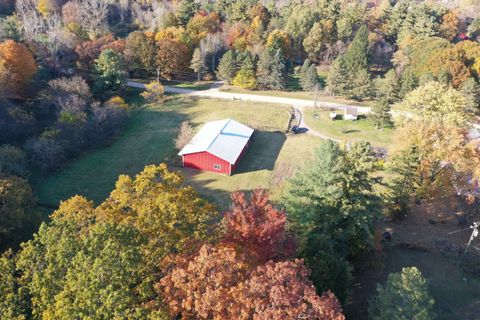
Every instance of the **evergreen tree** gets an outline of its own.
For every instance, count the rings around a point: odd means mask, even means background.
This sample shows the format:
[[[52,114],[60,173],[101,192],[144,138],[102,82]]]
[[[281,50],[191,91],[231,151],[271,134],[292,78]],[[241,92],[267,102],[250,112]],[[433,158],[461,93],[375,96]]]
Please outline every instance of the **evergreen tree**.
[[[370,319],[375,320],[401,320],[406,319],[427,320],[434,319],[435,315],[433,311],[434,299],[429,295],[427,281],[416,267],[402,268],[401,273],[394,273],[389,275],[385,286],[378,285],[377,290],[377,294],[372,301],[369,309]]]
[[[230,50],[229,49],[222,57],[219,63],[217,73],[218,78],[227,82],[227,84],[230,84],[235,76],[236,70],[236,62],[235,55],[234,51]]]
[[[326,81],[328,90],[331,94],[336,95],[342,95],[346,94],[349,90],[351,86],[350,80],[348,72],[346,68],[346,64],[343,56],[338,56],[330,67],[327,77]]]
[[[111,90],[115,90],[119,88],[125,81],[128,74],[124,71],[123,60],[119,53],[111,49],[105,49],[99,56],[95,61],[95,68],[99,75],[99,76],[95,84],[96,91]]]
[[[385,100],[389,103],[393,103],[399,100],[400,95],[400,91],[399,80],[396,74],[395,70],[392,69],[387,72],[383,78],[377,78],[375,81],[375,87],[377,94],[377,100]]]
[[[258,84],[264,88],[268,89],[279,90],[285,88],[285,61],[281,50],[273,51],[267,48],[263,52],[260,57],[257,68],[257,78]]]
[[[301,79],[300,80],[302,88],[305,91],[309,91],[314,90],[318,83],[317,74],[317,72],[315,64],[311,64],[302,75]]]
[[[197,82],[200,82],[201,73],[206,69],[205,57],[204,56],[199,48],[195,48],[192,58],[190,67],[197,73]]]
[[[352,90],[347,91],[346,96],[350,98],[353,98],[357,100],[362,100],[370,98],[372,95],[372,83],[370,75],[366,69],[362,69],[351,79],[353,86]]]
[[[176,17],[178,21],[180,24],[185,26],[189,21],[196,13],[199,9],[200,8],[200,4],[195,0],[181,0],[178,4],[177,8],[176,9]]]
[[[346,52],[344,57],[346,66],[351,75],[353,76],[359,71],[368,69],[368,66],[370,58],[370,52],[368,38],[368,28],[364,25],[359,28],[353,40],[350,44]]]
[[[381,99],[375,103],[371,111],[369,116],[373,121],[375,123],[375,127],[378,129],[388,126],[392,124],[392,121],[390,113],[390,105],[389,101],[385,99]]]

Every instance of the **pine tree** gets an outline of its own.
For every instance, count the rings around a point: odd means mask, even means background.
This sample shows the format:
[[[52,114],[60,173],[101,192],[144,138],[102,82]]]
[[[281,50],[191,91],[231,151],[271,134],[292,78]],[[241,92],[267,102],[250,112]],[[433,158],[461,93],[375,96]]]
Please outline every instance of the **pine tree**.
[[[234,51],[230,50],[229,49],[222,57],[220,61],[218,66],[217,73],[218,78],[227,82],[227,84],[230,84],[235,76],[236,70],[236,61]]]
[[[302,88],[305,91],[309,91],[314,90],[317,84],[318,84],[317,77],[317,72],[315,64],[311,64],[302,75],[301,79],[300,80]]]
[[[383,99],[390,103],[393,103],[399,100],[400,94],[400,90],[399,80],[396,74],[395,70],[392,69],[387,72],[383,78],[377,78],[375,81],[375,87],[377,94],[377,99],[379,100]]]
[[[370,118],[372,119],[375,124],[375,128],[379,129],[392,124],[392,121],[390,113],[389,113],[391,108],[390,107],[389,101],[385,99],[380,99],[382,100],[377,101],[373,107],[370,114]]]
[[[330,67],[328,75],[326,81],[328,90],[331,94],[336,95],[343,95],[347,93],[350,87],[350,81],[348,72],[346,68],[346,64],[343,56],[339,56],[335,60]]]
[[[435,315],[433,311],[434,300],[430,295],[428,291],[428,285],[427,281],[416,267],[402,268],[401,273],[393,273],[389,275],[385,286],[378,285],[377,291],[377,295],[372,301],[369,312],[369,319],[375,320],[394,319],[410,319],[427,320],[434,319]]]
[[[199,48],[195,48],[192,58],[190,67],[197,73],[197,82],[200,82],[200,78],[201,74],[206,68],[205,58]]]
[[[370,98],[372,95],[372,82],[368,73],[367,69],[362,69],[351,79],[353,86],[347,93],[346,95],[351,98],[358,100],[362,100]]]
[[[368,68],[370,57],[370,52],[368,38],[368,28],[364,25],[359,28],[353,40],[350,44],[345,54],[345,63],[348,70],[353,76],[355,73]]]
[[[258,64],[257,71],[257,78],[258,82],[263,88],[276,90],[280,90],[285,88],[285,61],[281,50],[277,50],[275,53],[267,48],[263,52],[260,57]]]

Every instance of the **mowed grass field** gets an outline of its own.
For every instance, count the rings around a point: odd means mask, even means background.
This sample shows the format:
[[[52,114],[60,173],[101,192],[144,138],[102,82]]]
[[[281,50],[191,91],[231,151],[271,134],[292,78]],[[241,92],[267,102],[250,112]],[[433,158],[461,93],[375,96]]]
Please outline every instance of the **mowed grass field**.
[[[390,128],[384,128],[381,130],[377,130],[373,122],[367,118],[361,118],[356,121],[336,119],[337,120],[331,120],[329,116],[330,111],[322,111],[314,112],[313,108],[307,108],[304,112],[305,121],[307,125],[313,129],[331,137],[346,141],[353,140],[364,140],[370,142],[372,145],[387,148],[392,144],[394,132],[394,129]],[[342,111],[337,111],[337,114],[344,112]],[[314,116],[315,112],[317,116]]]
[[[83,195],[97,203],[103,201],[114,187],[115,182],[120,174],[134,175],[142,170],[146,165],[166,162],[170,164],[172,170],[181,170],[185,175],[187,184],[193,185],[201,194],[215,202],[223,209],[228,205],[229,195],[232,191],[241,190],[248,191],[258,187],[263,188],[278,184],[279,180],[292,175],[293,170],[305,161],[321,141],[317,138],[304,135],[298,136],[288,136],[284,133],[287,129],[290,113],[286,107],[275,105],[262,105],[255,103],[206,99],[198,99],[176,96],[171,98],[164,104],[150,105],[137,112],[130,120],[122,135],[109,147],[88,152],[76,159],[71,161],[69,165],[38,183],[37,192],[41,204],[56,206],[61,201],[76,194]],[[205,122],[225,118],[233,118],[256,129],[254,140],[234,175],[226,176],[181,168],[174,144],[181,122],[189,120],[196,130]]]

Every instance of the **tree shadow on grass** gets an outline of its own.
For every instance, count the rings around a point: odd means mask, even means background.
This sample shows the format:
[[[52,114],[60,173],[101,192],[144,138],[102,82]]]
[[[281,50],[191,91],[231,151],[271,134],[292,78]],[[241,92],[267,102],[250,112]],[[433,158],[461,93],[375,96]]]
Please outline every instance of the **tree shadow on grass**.
[[[284,133],[278,132],[258,131],[253,135],[250,145],[235,171],[234,170],[233,175],[238,174],[263,170],[273,170],[277,158],[287,138]]]

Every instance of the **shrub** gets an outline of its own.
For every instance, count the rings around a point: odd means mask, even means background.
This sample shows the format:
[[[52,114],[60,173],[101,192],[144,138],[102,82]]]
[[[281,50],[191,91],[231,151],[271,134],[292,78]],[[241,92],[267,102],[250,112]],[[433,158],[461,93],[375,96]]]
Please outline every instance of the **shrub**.
[[[164,88],[162,84],[160,82],[156,81],[152,81],[146,85],[146,89],[141,95],[145,100],[151,103],[160,102],[162,102],[164,94]]]
[[[26,177],[28,174],[26,159],[24,152],[20,149],[16,147],[9,145],[0,146],[0,172],[3,173],[22,177]]]
[[[184,146],[188,144],[188,142],[192,139],[194,134],[193,129],[189,122],[185,121],[181,124],[178,136],[175,141],[175,145],[178,150],[181,150]]]

